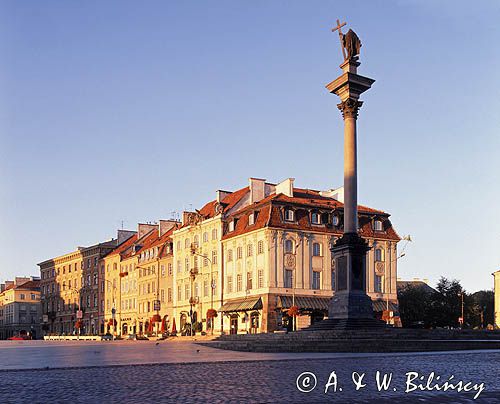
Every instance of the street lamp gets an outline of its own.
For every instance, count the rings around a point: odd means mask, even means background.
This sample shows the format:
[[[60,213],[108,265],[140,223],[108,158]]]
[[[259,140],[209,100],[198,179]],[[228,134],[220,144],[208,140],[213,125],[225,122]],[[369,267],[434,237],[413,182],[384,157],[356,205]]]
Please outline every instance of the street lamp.
[[[112,291],[112,302],[113,306],[111,311],[112,313],[112,326],[113,328],[112,339],[114,339],[116,333],[115,316],[116,311],[115,304],[115,294],[116,286],[111,280],[103,279],[103,280],[111,285]]]
[[[213,263],[211,259],[207,256],[199,253],[196,252],[197,246],[195,243],[192,243],[191,246],[191,255],[195,256],[199,256],[209,261],[210,265],[210,274],[211,296],[211,302],[210,309],[213,310],[213,303],[214,297],[215,283],[213,279]],[[211,335],[213,335],[214,321],[214,320],[213,316],[210,320],[211,331]],[[195,275],[191,275],[193,276],[192,280],[194,283],[194,279]]]

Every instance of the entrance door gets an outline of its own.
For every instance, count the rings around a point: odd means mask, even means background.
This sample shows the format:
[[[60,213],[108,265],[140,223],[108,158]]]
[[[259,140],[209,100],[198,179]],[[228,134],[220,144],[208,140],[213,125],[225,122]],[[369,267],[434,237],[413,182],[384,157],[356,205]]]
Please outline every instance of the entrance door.
[[[230,334],[237,334],[238,330],[238,316],[236,315],[232,315],[230,318]]]

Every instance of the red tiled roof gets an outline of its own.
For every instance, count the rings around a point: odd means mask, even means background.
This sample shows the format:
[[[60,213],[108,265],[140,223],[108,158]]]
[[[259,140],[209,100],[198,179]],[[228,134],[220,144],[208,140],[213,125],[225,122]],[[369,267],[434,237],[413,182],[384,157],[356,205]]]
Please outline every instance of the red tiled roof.
[[[31,280],[33,281],[28,281],[23,283],[20,285],[16,285],[15,284],[14,289],[18,289],[35,290],[40,289],[40,285],[41,281],[39,280]]]
[[[300,209],[296,210],[296,222],[285,222],[280,212],[280,207],[286,205],[329,210],[337,210],[342,213],[344,208],[343,203],[330,197],[321,195],[319,191],[298,188],[294,188],[294,196],[290,197],[283,194],[272,194],[257,203],[247,206],[232,214],[231,217],[238,219],[234,231],[229,233],[225,231],[222,238],[226,239],[250,232],[257,229],[266,227],[319,232],[338,235],[342,234],[342,229],[323,225],[314,225],[310,223],[309,212]],[[359,205],[358,210],[360,214],[360,235],[364,237],[375,237],[383,239],[399,240],[400,238],[393,228],[388,218],[389,216],[386,212]],[[371,220],[372,215],[379,217],[384,223],[385,231],[373,231]],[[260,212],[254,225],[248,226],[248,217],[254,211]]]
[[[127,239],[123,242],[117,247],[108,254],[107,253],[107,257],[109,257],[115,255],[120,254],[130,247],[132,245],[137,241],[138,235],[134,234]]]

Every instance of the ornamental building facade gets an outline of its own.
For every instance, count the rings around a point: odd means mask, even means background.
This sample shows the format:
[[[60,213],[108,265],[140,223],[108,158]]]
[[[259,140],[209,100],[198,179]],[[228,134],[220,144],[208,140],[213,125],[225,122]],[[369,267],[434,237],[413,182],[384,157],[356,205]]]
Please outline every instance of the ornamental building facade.
[[[193,212],[183,212],[182,221],[168,220],[138,225],[137,231],[120,230],[117,239],[87,247],[40,263],[41,277],[41,294],[45,333],[72,334],[97,334],[110,333],[118,337],[133,334],[159,334],[165,331],[187,334],[192,332],[221,333],[256,333],[304,327],[328,317],[328,306],[336,288],[336,271],[330,248],[343,231],[343,189],[321,191],[297,188],[291,178],[274,185],[262,179],[250,178],[247,186],[234,192],[218,190],[213,200]],[[390,221],[388,213],[359,205],[359,234],[368,241],[366,291],[373,300],[374,315],[398,326],[398,309],[396,288],[397,272],[397,244],[400,239]],[[293,305],[299,314],[294,324],[288,312]]]

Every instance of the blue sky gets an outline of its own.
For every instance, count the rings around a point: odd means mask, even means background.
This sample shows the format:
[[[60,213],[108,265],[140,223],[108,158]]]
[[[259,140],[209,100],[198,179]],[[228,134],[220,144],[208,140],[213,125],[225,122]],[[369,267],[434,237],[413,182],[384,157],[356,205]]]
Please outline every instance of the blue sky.
[[[323,87],[339,75],[341,58],[338,36],[329,31],[339,17],[357,32],[363,43],[359,73],[378,80],[362,98],[365,102],[359,117],[359,202],[390,212],[398,233],[414,238],[399,263],[400,278],[426,277],[433,283],[442,275],[460,280],[468,291],[492,288],[492,272],[500,267],[500,222],[497,209],[500,198],[500,46],[500,2],[402,1],[174,1],[117,2],[3,1],[0,6],[0,186],[2,190],[0,201],[0,280],[39,272],[36,263],[81,246],[111,238],[124,220],[125,228],[135,228],[137,221],[153,221],[212,200],[216,189],[236,189],[246,186],[248,177],[262,177],[274,182],[294,176],[297,186],[321,190],[342,185],[342,118],[336,107],[337,99]]]

